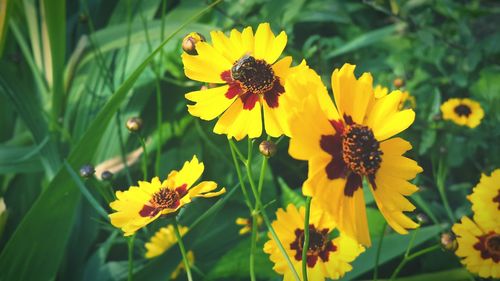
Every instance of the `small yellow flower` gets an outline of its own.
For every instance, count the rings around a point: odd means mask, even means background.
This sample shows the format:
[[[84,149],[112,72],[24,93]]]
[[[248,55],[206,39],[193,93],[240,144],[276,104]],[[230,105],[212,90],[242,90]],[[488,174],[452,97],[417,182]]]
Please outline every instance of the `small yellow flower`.
[[[364,248],[353,239],[341,233],[340,236],[331,240],[330,233],[334,230],[335,226],[333,220],[328,217],[320,209],[316,208],[313,199],[313,204],[311,208],[309,230],[309,246],[307,254],[308,280],[321,281],[326,278],[335,279],[341,278],[344,274],[352,269],[351,263],[358,255],[364,251]],[[302,207],[298,210],[293,204],[289,204],[286,210],[280,209],[276,212],[277,218],[272,224],[287,254],[290,258],[295,269],[301,278],[302,252],[304,240],[304,228],[305,208]],[[274,264],[273,269],[278,273],[284,276],[284,281],[294,280],[291,270],[289,268],[276,243],[269,234],[270,240],[265,243],[264,248],[264,252],[270,255],[270,259]]]
[[[408,182],[423,170],[416,162],[402,155],[412,148],[411,144],[401,138],[393,136],[408,128],[414,122],[415,114],[412,109],[400,110],[399,105],[402,95],[401,91],[397,90],[379,98],[375,97],[371,74],[365,72],[358,80],[354,74],[355,65],[346,64],[340,69],[336,69],[332,75],[332,87],[334,95],[335,106],[321,82],[314,82],[309,76],[303,75],[302,79],[310,82],[298,91],[315,93],[302,101],[302,107],[290,114],[291,134],[289,153],[294,158],[308,161],[308,177],[303,186],[303,194],[317,198],[318,203],[338,224],[340,231],[355,238],[364,245],[371,245],[368,228],[363,189],[363,178],[367,180],[378,207],[390,226],[399,233],[406,234],[408,229],[419,226],[403,213],[416,209],[406,197],[417,191],[418,187]]]
[[[235,221],[236,224],[242,226],[242,227],[239,231],[239,235],[243,235],[250,232],[252,229],[252,218],[246,218],[238,217]],[[257,225],[258,227],[261,226],[263,221],[261,216],[259,215],[257,215]]]
[[[403,109],[406,107],[414,109],[416,108],[416,101],[415,97],[411,95],[409,91],[402,91],[402,95],[401,100],[399,105],[399,109]]]
[[[455,98],[451,98],[441,105],[441,110],[444,120],[450,120],[457,124],[457,125],[466,126],[473,128],[477,127],[480,124],[481,120],[484,116],[484,112],[480,104],[477,102],[467,98],[461,99]]]
[[[474,220],[480,225],[491,225],[493,228],[495,224],[500,224],[500,169],[497,169],[489,176],[482,174],[480,181],[473,189],[473,193],[467,197],[472,203],[472,209],[474,213]]]
[[[212,181],[203,181],[193,187],[193,185],[199,178],[203,172],[205,166],[194,156],[190,162],[186,161],[183,167],[180,171],[172,171],[162,183],[158,177],[153,178],[151,182],[143,181],[139,181],[138,186],[132,186],[126,191],[116,191],[116,200],[110,203],[110,207],[117,212],[109,215],[112,225],[123,230],[125,236],[132,235],[139,229],[145,226],[158,218],[162,215],[166,215],[175,212],[185,205],[191,202],[192,198],[197,197],[213,197],[225,193],[225,187],[216,192],[211,192],[217,188],[217,184]]]
[[[220,31],[211,31],[211,43],[201,41],[196,43],[197,55],[182,54],[185,75],[191,79],[202,82],[219,84],[220,86],[204,90],[187,93],[185,98],[195,103],[187,106],[189,113],[204,120],[212,120],[220,116],[214,128],[214,132],[218,134],[226,134],[229,138],[233,137],[238,141],[247,136],[254,139],[262,135],[262,118],[266,133],[271,136],[277,137],[288,132],[286,104],[288,97],[284,84],[291,70],[292,57],[286,57],[278,60],[284,49],[287,42],[287,35],[283,31],[277,36],[272,32],[268,23],[263,23],[258,26],[255,35],[251,27],[247,27],[241,32],[235,29],[231,31],[229,37]]]
[[[162,254],[166,251],[171,247],[177,243],[177,238],[176,238],[173,225],[169,225],[168,227],[164,227],[158,230],[150,240],[149,242],[145,244],[146,252],[145,257],[149,259],[153,258]],[[174,271],[173,271],[169,279],[175,279],[180,275],[181,271],[185,269],[183,261],[181,261]],[[190,265],[194,265],[194,255],[192,251],[188,251],[187,254],[188,261]],[[188,231],[188,227],[179,226],[179,231],[182,237]]]
[[[500,278],[500,224],[498,224],[494,227],[491,225],[483,225],[473,221],[467,217],[463,217],[460,223],[455,224],[452,229],[457,236],[458,246],[456,253],[457,256],[461,258],[461,262],[466,266],[467,270],[478,275],[483,278]],[[497,222],[499,216],[500,214],[497,214]]]

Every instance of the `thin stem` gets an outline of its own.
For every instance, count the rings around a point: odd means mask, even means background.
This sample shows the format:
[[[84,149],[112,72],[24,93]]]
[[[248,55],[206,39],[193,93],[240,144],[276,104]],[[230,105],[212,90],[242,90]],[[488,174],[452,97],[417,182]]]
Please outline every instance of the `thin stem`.
[[[230,145],[232,150],[234,150],[234,151],[237,155],[241,162],[245,163],[247,162],[247,160],[240,151],[237,147],[236,145],[232,139],[228,139]]]
[[[262,157],[262,162],[259,179],[258,186],[258,191],[259,195],[262,194],[263,182],[268,160],[268,157]]]
[[[189,263],[182,239],[179,229],[177,221],[177,218],[174,218],[174,230],[178,243],[180,249],[188,280],[190,281],[194,280],[192,278],[192,275]]]
[[[125,173],[127,180],[128,184],[131,185],[132,183],[132,179],[130,173],[129,167],[127,161],[126,151],[124,141],[122,137],[122,124],[121,113],[121,109],[118,109],[116,113],[117,132],[118,136],[119,143],[120,149],[120,153],[121,159],[125,169]]]
[[[250,266],[249,264],[250,270],[250,275],[251,281],[256,281],[255,268],[255,259],[257,231],[257,214],[252,214],[252,228],[251,241],[250,262]]]
[[[304,239],[302,253],[302,272],[303,280],[306,281],[308,280],[307,271],[307,252],[309,248],[309,225],[310,213],[311,201],[311,197],[307,197],[305,207],[306,207],[305,211],[304,228]]]
[[[395,279],[398,275],[401,270],[407,263],[416,258],[423,255],[433,251],[441,248],[441,245],[437,244],[421,250],[415,253],[408,256],[405,256],[394,272],[391,276],[390,279],[391,281]]]
[[[245,199],[245,203],[246,203],[250,211],[251,213],[253,209],[246,187],[246,186],[243,179],[239,163],[238,162],[235,149],[233,148],[234,144],[233,140],[232,139],[228,139],[229,144],[233,160],[233,161],[237,174],[243,194]]]
[[[128,238],[128,281],[132,281],[133,279],[133,258],[134,242],[135,234]]]
[[[438,164],[436,179],[436,183],[441,199],[443,202],[445,209],[450,220],[452,224],[455,222],[455,218],[446,195],[445,186],[445,182],[447,174],[447,170],[444,164],[444,160],[440,157]]]
[[[385,232],[387,227],[387,222],[384,221],[384,222],[381,233],[380,234],[379,241],[377,247],[375,259],[375,265],[373,279],[375,281],[379,280],[378,279],[378,270],[380,257],[383,240],[385,236]]]
[[[143,148],[142,164],[142,168],[143,176],[144,180],[148,180],[148,173],[147,169],[148,155],[145,141],[141,134],[137,134],[138,138],[141,144],[142,150]]]
[[[262,215],[264,221],[272,237],[277,244],[280,251],[286,260],[288,265],[294,276],[297,281],[300,281],[300,278],[293,265],[287,253],[275,231],[273,228],[261,201],[257,188],[253,180],[253,177],[251,169],[251,156],[252,142],[253,141],[249,140],[248,149],[249,147],[249,153],[247,161],[245,166],[248,178],[256,203],[256,211],[260,211]]]

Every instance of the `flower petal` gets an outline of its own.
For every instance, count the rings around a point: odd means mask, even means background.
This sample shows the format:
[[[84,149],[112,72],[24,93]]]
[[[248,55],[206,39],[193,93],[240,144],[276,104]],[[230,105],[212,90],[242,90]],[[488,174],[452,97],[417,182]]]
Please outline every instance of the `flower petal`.
[[[252,110],[247,110],[243,109],[243,104],[240,99],[237,99],[222,115],[214,127],[214,132],[218,134],[227,134],[228,138],[234,137],[237,140],[241,140],[247,135],[251,138],[259,137],[262,133],[262,124],[260,102],[256,103]]]
[[[196,102],[196,104],[192,105],[188,105],[188,110],[190,114],[194,116],[199,117],[204,120],[211,120],[215,118],[221,114],[233,103],[236,98],[228,99],[225,95],[230,87],[226,85],[224,86],[209,89],[191,92],[185,95],[186,99]]]

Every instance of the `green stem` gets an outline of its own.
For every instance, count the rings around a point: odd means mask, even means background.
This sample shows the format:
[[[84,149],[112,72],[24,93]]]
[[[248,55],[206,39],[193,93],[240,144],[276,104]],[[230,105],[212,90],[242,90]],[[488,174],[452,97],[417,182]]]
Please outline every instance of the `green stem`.
[[[235,149],[233,148],[234,144],[233,140],[232,139],[228,139],[229,144],[233,160],[233,161],[237,174],[243,194],[245,199],[245,203],[246,203],[251,213],[253,210],[252,204],[251,202],[243,179],[242,174],[239,163],[238,162]]]
[[[438,190],[448,216],[452,224],[455,222],[455,218],[446,195],[445,186],[445,182],[447,174],[447,170],[444,163],[443,159],[440,157],[438,164],[438,166],[436,178],[436,182]]]
[[[132,281],[133,279],[133,258],[134,242],[135,234],[128,238],[128,281]]]
[[[138,138],[141,144],[141,146],[143,150],[142,164],[142,168],[143,176],[144,180],[148,180],[148,173],[147,168],[148,156],[146,146],[144,139],[141,134],[138,134]]]
[[[311,197],[307,197],[306,202],[305,216],[304,223],[304,239],[302,253],[302,270],[303,280],[306,281],[308,280],[307,271],[307,252],[309,248],[309,221],[310,217]]]
[[[194,280],[192,278],[192,275],[189,263],[187,256],[182,239],[179,229],[178,225],[177,220],[178,219],[174,218],[174,230],[178,243],[181,253],[186,272],[188,280],[190,281]]]
[[[375,264],[373,280],[376,281],[378,280],[378,270],[380,257],[383,240],[385,236],[385,232],[387,227],[387,222],[384,222],[381,233],[380,234],[379,241],[377,247],[375,259]]]
[[[120,149],[120,154],[122,162],[124,166],[126,178],[129,185],[132,185],[132,179],[130,173],[129,167],[127,161],[127,155],[123,138],[122,137],[122,126],[121,111],[119,108],[116,113],[117,132],[118,136],[119,143]]]
[[[287,253],[275,231],[273,228],[261,201],[257,188],[253,180],[253,177],[251,169],[251,154],[252,156],[251,150],[253,146],[252,142],[249,138],[249,145],[248,143],[249,153],[248,158],[245,166],[248,178],[256,203],[256,211],[260,211],[262,215],[264,221],[272,237],[275,241],[280,251],[284,257],[290,269],[294,276],[295,280],[300,281],[300,278],[293,265]]]
[[[258,214],[252,214],[252,228],[251,241],[250,262],[250,275],[251,281],[256,281],[255,268],[255,259],[257,231],[257,218]]]
[[[433,251],[441,248],[441,245],[437,244],[421,250],[413,254],[404,257],[404,258],[393,273],[390,278],[390,281],[394,280],[398,275],[401,270],[407,263],[416,258],[423,255]]]
[[[262,190],[264,178],[265,173],[268,160],[268,157],[262,157],[262,162],[259,179],[258,186],[258,191],[259,195],[262,194]]]

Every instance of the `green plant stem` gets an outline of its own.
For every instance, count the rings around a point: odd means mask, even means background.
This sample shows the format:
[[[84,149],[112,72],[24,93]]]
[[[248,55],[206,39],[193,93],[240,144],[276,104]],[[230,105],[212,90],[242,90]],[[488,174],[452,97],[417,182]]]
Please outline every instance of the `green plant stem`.
[[[309,248],[309,221],[310,217],[311,197],[307,197],[305,207],[306,207],[305,211],[304,228],[304,239],[302,253],[302,271],[303,281],[307,281],[308,280],[307,271],[307,252]]]
[[[250,268],[250,275],[251,281],[256,281],[255,268],[255,259],[257,231],[257,216],[259,216],[255,213],[253,214],[252,215],[252,227],[251,240],[250,261],[249,270]]]
[[[375,259],[375,263],[373,280],[376,281],[378,280],[378,269],[381,251],[383,240],[385,236],[385,232],[387,227],[387,222],[384,221],[384,222],[377,247]]]
[[[177,240],[181,253],[183,261],[185,268],[186,274],[189,281],[192,281],[192,275],[189,263],[182,239],[179,229],[179,228],[176,217],[175,219],[174,217],[174,230]]]
[[[122,162],[124,166],[126,178],[129,185],[132,185],[132,179],[130,173],[129,167],[127,161],[127,155],[124,142],[122,136],[122,126],[121,111],[119,108],[116,113],[116,121],[117,131],[120,149],[120,154]]]
[[[436,183],[441,199],[442,200],[447,214],[452,224],[455,222],[455,218],[446,195],[445,186],[445,182],[447,174],[447,170],[443,160],[441,156],[438,163],[438,168],[436,178]]]
[[[300,281],[300,278],[293,265],[287,253],[275,231],[264,208],[258,192],[257,187],[254,182],[252,173],[251,168],[251,164],[252,146],[253,148],[252,140],[249,139],[249,143],[248,146],[249,150],[247,162],[246,161],[245,166],[248,178],[253,194],[255,198],[256,206],[256,211],[260,212],[267,227],[272,237],[275,241],[279,249],[286,261],[294,277],[298,281]]]
[[[138,134],[138,138],[141,144],[142,150],[143,148],[142,165],[143,179],[146,180],[148,180],[148,173],[147,169],[148,155],[147,151],[146,144],[142,135],[140,134]]]
[[[128,238],[128,281],[132,281],[133,279],[133,258],[134,242],[135,234]]]
[[[260,173],[258,184],[258,189],[259,197],[262,193],[263,183],[268,160],[268,157],[262,157],[262,161]]]
[[[433,251],[441,248],[441,245],[437,244],[421,250],[410,255],[405,255],[404,259],[401,262],[393,273],[390,278],[391,281],[395,279],[398,275],[401,270],[407,263],[416,258],[423,255]]]
[[[242,192],[244,196],[245,202],[247,205],[251,213],[253,211],[253,207],[248,194],[242,175],[241,169],[237,159],[236,152],[234,146],[235,145],[232,139],[228,139],[229,145],[231,152],[233,160],[233,161],[237,174],[240,184]]]

